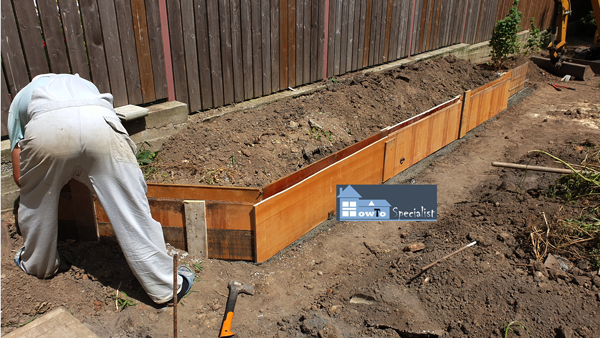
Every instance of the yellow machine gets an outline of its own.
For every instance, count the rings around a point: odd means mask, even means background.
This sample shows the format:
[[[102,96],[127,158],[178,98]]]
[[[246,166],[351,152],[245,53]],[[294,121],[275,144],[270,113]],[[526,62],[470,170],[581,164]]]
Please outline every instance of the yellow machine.
[[[565,46],[566,40],[566,35],[568,19],[569,15],[572,13],[570,0],[555,0],[557,4],[557,20],[555,30],[556,33],[554,41],[550,43],[548,47],[550,54],[550,60],[559,69],[565,59],[564,54],[566,50]],[[598,27],[595,33],[594,42],[596,44],[600,44],[600,0],[591,0],[596,22]]]

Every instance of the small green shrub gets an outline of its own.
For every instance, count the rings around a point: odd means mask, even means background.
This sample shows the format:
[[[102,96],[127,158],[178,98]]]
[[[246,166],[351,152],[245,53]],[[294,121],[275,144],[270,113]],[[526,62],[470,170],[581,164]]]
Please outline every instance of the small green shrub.
[[[536,51],[541,51],[542,41],[542,35],[540,29],[535,26],[534,21],[534,17],[530,18],[530,34],[526,45],[526,49],[525,53],[526,55],[531,52]]]
[[[489,44],[492,49],[491,54],[493,65],[499,69],[505,59],[506,60],[509,56],[520,53],[520,45],[517,34],[519,32],[521,20],[523,13],[519,11],[517,7],[519,0],[515,0],[512,7],[510,9],[507,17],[497,22],[493,32],[493,34]]]

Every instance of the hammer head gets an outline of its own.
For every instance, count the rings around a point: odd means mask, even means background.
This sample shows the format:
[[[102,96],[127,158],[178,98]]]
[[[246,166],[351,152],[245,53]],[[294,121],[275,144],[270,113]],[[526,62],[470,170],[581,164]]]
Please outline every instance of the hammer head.
[[[232,280],[229,281],[228,287],[230,290],[237,294],[242,293],[253,295],[254,293],[254,289],[253,285],[244,284],[240,282]]]

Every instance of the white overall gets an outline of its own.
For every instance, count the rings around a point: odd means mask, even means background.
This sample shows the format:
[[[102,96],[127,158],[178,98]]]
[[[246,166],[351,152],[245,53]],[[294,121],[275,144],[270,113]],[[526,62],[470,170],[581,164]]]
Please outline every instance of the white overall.
[[[98,197],[109,218],[127,262],[144,289],[154,302],[163,303],[172,299],[173,267],[172,258],[167,254],[161,224],[152,219],[146,195],[147,187],[135,156],[135,146],[113,110],[111,94],[95,94],[87,88],[78,76],[55,76],[46,85],[34,89],[28,111],[29,121],[25,127],[24,137],[19,143],[21,150],[21,198],[18,216],[25,247],[22,257],[23,266],[27,272],[40,278],[48,278],[57,271],[59,264],[57,249],[57,219],[60,190],[71,179],[75,179],[87,185]],[[182,284],[182,277],[178,276],[179,289]]]

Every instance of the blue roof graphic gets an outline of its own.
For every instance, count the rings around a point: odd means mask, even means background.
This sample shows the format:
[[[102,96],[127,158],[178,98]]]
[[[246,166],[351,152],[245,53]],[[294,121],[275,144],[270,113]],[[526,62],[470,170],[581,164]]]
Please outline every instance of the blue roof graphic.
[[[339,198],[361,198],[361,195],[356,192],[354,188],[353,189],[351,185],[349,185],[336,197]]]
[[[357,206],[360,207],[390,207],[391,205],[385,200],[370,200],[366,199],[368,200],[360,200],[357,202]]]

